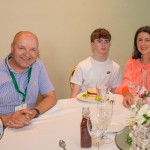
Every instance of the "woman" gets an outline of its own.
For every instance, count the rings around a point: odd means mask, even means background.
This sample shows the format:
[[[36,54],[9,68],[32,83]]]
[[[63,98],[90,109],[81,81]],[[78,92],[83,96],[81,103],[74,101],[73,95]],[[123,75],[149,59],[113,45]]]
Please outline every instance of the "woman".
[[[115,92],[123,95],[124,97],[123,101],[123,105],[126,107],[128,107],[134,103],[134,99],[133,95],[129,92],[129,83],[133,83],[143,88],[143,87],[149,91],[150,89],[150,26],[143,26],[145,27],[140,27],[137,31],[135,35],[134,42],[134,51],[131,59],[130,57],[125,68],[124,75],[123,74],[122,84],[117,88]],[[144,77],[145,79],[146,85],[144,82]]]

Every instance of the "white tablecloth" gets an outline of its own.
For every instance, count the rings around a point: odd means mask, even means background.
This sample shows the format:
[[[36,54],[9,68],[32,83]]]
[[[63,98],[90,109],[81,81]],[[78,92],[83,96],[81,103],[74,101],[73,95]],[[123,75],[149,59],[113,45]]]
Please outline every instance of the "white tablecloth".
[[[59,146],[59,140],[62,139],[66,142],[67,146],[66,145],[67,150],[85,150],[82,148],[80,148],[80,124],[82,117],[82,107],[85,103],[86,102],[82,102],[75,99],[61,99],[63,100],[58,100],[58,103],[50,110],[38,118],[33,120],[31,125],[18,129],[6,128],[4,132],[4,134],[1,140],[0,141],[0,150],[12,150],[10,149],[17,150],[62,150]],[[113,95],[115,99],[113,118],[112,123],[109,128],[110,131],[115,131],[119,129],[120,131],[127,123],[127,121],[131,115],[130,111],[122,106],[122,96],[120,95]],[[118,150],[117,145],[116,147],[115,141],[114,141],[110,144],[106,144],[102,145],[100,149],[105,150]],[[97,106],[96,103],[88,103],[92,114],[95,110],[96,111]],[[115,133],[111,133],[108,135],[113,137],[114,140],[116,132]],[[88,148],[88,150],[92,150],[96,149],[93,145],[92,148]]]

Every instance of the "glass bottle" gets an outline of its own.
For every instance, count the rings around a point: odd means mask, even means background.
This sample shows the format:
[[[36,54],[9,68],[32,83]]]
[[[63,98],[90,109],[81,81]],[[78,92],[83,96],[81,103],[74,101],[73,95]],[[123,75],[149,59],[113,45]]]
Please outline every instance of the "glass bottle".
[[[92,139],[88,131],[87,124],[87,119],[89,119],[89,117],[90,111],[88,106],[83,106],[82,111],[82,120],[80,125],[80,129],[81,143],[81,147],[83,148],[87,148],[91,147],[92,143]]]

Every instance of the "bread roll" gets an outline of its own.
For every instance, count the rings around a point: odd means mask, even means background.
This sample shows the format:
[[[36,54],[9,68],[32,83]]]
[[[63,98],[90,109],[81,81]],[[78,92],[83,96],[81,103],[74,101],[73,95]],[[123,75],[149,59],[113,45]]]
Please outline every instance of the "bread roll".
[[[88,88],[87,93],[90,95],[97,95],[97,92],[95,88]]]

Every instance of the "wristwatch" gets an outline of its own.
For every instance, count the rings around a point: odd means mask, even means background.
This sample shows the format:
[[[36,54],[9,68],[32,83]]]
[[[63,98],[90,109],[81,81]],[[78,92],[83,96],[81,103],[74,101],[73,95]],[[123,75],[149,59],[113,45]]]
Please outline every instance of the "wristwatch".
[[[36,108],[33,108],[31,109],[36,111],[36,115],[33,117],[36,118],[40,115],[40,111]]]

